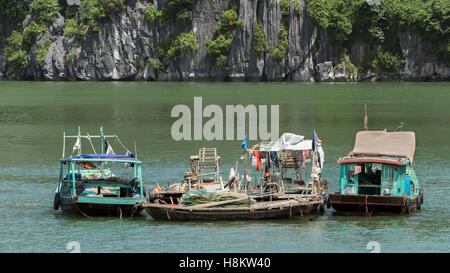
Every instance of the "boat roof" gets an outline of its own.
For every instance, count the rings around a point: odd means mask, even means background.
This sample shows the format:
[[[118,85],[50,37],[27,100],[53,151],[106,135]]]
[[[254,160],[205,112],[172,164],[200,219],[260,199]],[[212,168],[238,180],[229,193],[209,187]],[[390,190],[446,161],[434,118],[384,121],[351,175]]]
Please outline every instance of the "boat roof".
[[[122,155],[100,154],[82,154],[77,156],[73,156],[69,158],[61,159],[61,162],[66,162],[73,161],[78,162],[95,161],[99,162],[99,161],[120,162],[124,162],[141,163],[140,161],[135,158],[135,153],[131,153],[131,154],[126,155]]]
[[[399,157],[379,156],[345,156],[347,157],[340,158],[337,162],[338,164],[355,163],[381,163],[385,164],[402,165],[406,165],[410,163],[409,159],[404,157]]]
[[[135,158],[135,154],[133,153],[132,153],[128,155],[124,155],[106,154],[82,154],[78,156],[73,156],[69,158],[72,158],[109,158]]]
[[[354,149],[349,154],[349,156],[380,156],[403,157],[408,158],[411,163],[413,162],[415,147],[415,133],[411,131],[403,132],[372,131],[361,131],[356,134]]]

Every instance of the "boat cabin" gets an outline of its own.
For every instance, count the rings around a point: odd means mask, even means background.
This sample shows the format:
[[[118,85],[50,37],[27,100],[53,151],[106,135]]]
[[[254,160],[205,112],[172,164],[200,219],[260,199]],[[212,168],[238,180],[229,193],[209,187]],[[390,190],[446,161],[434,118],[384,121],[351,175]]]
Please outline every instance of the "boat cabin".
[[[108,155],[83,155],[60,160],[61,193],[73,196],[79,196],[77,201],[82,202],[84,199],[92,201],[92,197],[101,198],[142,198],[145,194],[142,183],[142,179],[141,162],[131,158],[118,158]],[[113,164],[115,165],[122,164],[125,170],[120,170],[120,178],[106,167]]]
[[[390,196],[417,196],[419,189],[419,184],[413,169],[412,165],[415,149],[415,134],[411,132],[362,131],[356,134],[355,145],[353,150],[346,157],[338,159],[338,164],[340,164],[340,194],[347,194]]]
[[[419,186],[414,171],[410,165],[409,159],[405,158],[367,156],[365,157],[345,157],[338,160],[338,164],[340,164],[340,194],[353,194],[391,196],[414,196],[418,194]]]

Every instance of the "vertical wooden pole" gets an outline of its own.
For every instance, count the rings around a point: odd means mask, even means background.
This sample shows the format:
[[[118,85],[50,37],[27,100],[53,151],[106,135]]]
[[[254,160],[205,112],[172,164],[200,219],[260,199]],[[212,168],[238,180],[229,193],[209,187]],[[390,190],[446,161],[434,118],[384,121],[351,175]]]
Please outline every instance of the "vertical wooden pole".
[[[138,175],[138,179],[140,183],[140,193],[142,199],[144,195],[143,188],[143,184],[142,173],[141,164],[134,164],[137,169]]]
[[[62,158],[65,158],[65,130],[63,133],[63,147]]]
[[[72,177],[73,189],[72,195],[75,196],[76,196],[76,187],[75,172],[75,168],[73,160],[71,163],[71,168],[72,174],[71,172]],[[69,172],[70,174],[70,171]]]
[[[364,124],[364,128],[367,132],[368,128],[368,123],[367,108],[367,104],[365,104],[365,109]]]
[[[101,154],[104,154],[104,142],[103,131],[103,127],[100,127],[101,139]]]
[[[247,170],[247,153],[245,149],[244,151],[244,181],[247,182],[247,174],[246,176]]]
[[[78,126],[78,138],[80,141],[79,155],[78,153],[79,157],[81,154],[82,143],[81,138],[81,133],[80,126]]]

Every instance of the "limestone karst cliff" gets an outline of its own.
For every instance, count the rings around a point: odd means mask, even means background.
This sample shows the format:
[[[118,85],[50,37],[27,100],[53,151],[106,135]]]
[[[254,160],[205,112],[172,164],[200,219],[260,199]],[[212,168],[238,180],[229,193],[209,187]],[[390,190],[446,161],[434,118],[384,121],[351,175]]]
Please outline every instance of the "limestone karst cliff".
[[[367,55],[376,54],[377,47],[369,41],[354,39],[346,42],[345,47],[337,43],[310,15],[307,10],[308,0],[192,0],[182,8],[183,13],[175,15],[171,12],[161,13],[172,9],[169,2],[177,4],[184,1],[144,0],[134,0],[122,1],[124,5],[96,20],[94,25],[80,14],[80,0],[58,1],[61,7],[55,10],[54,17],[42,23],[42,29],[36,26],[35,36],[22,34],[22,43],[13,44],[11,23],[2,19],[2,39],[0,43],[0,79],[49,80],[140,80],[179,81],[183,80],[210,81],[236,80],[241,81],[295,81],[318,82],[322,81],[427,80],[449,80],[449,63],[439,58],[435,53],[431,43],[414,29],[400,28],[395,33],[401,64],[392,69],[377,69],[375,65],[367,66]],[[35,10],[29,9],[21,26],[23,30],[41,19]],[[73,34],[69,34],[68,23],[72,23],[76,29]],[[30,37],[28,48],[24,46],[26,37]]]

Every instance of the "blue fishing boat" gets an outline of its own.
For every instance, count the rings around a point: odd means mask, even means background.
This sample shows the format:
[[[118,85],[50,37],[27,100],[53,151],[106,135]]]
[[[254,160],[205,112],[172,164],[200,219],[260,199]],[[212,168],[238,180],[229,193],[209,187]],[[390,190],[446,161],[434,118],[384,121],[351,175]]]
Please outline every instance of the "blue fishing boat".
[[[331,207],[338,212],[347,213],[361,213],[369,215],[383,213],[409,213],[414,209],[420,209],[423,202],[423,191],[420,186],[412,165],[415,151],[415,132],[389,132],[385,131],[360,131],[356,135],[354,148],[347,157],[340,158],[337,162],[340,166],[340,192],[329,194],[327,208]]]
[[[54,202],[54,210],[60,208],[64,211],[80,213],[87,216],[96,215],[122,216],[138,214],[142,209],[137,203],[145,203],[147,200],[142,178],[142,163],[136,157],[136,153],[131,153],[122,143],[117,135],[104,135],[102,127],[100,130],[100,135],[81,135],[79,127],[77,136],[66,136],[64,132],[63,156],[60,162],[60,173],[57,187],[55,191]],[[127,151],[123,154],[115,154],[110,143],[111,139],[115,139]],[[69,157],[65,157],[65,147],[66,139],[75,139],[76,142]],[[82,140],[88,141],[93,151],[90,155],[82,153]],[[100,153],[96,152],[92,140],[101,141]]]

